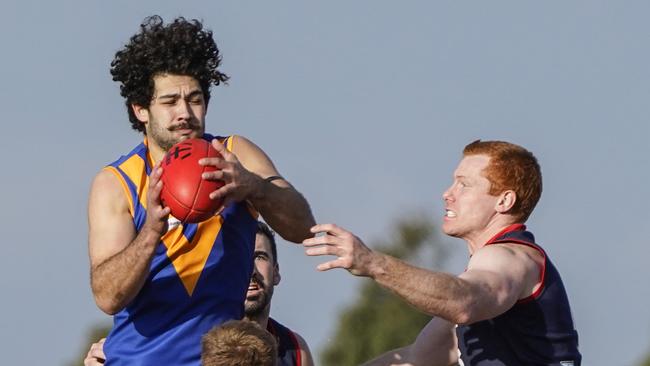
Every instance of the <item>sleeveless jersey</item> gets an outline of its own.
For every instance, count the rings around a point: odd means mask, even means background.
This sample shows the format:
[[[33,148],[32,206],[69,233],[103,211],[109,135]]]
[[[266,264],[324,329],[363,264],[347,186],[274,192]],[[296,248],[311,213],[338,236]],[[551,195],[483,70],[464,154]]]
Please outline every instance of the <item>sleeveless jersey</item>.
[[[520,223],[508,227],[491,239],[486,245],[501,243],[511,243],[529,246],[538,250],[544,257],[544,264],[542,270],[542,285],[530,296],[520,300],[506,312],[494,318],[467,325],[459,325],[456,330],[461,358],[461,365],[499,366],[540,365],[565,366],[579,366],[581,362],[581,355],[578,350],[578,334],[574,327],[568,299],[563,283],[557,270],[541,247],[534,243],[534,236]]]
[[[156,247],[145,284],[132,302],[114,316],[114,326],[107,338],[104,348],[108,365],[142,366],[147,365],[165,365],[200,366],[201,336],[214,326],[231,319],[241,319],[244,314],[244,301],[253,267],[253,258],[256,227],[256,217],[245,203],[236,203],[228,206],[217,215],[201,223],[182,224],[170,216],[169,229]],[[121,182],[128,200],[136,231],[141,230],[146,218],[146,196],[148,185],[148,177],[153,166],[146,140],[130,152],[105,168],[114,173]],[[231,149],[232,139],[219,138]],[[209,141],[215,137],[206,134],[203,138]]]
[[[276,337],[278,344],[278,362],[277,366],[300,366],[302,362],[300,351],[300,346],[296,337],[292,331],[270,317],[267,324],[267,330]]]

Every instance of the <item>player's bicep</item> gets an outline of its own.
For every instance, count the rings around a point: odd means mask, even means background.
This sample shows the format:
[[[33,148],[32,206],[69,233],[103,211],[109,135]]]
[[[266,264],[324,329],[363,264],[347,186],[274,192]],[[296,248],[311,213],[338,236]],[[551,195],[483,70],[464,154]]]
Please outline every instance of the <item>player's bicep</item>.
[[[135,238],[135,231],[129,210],[129,205],[118,178],[111,172],[103,169],[95,178],[91,187],[88,206],[88,213],[89,235],[88,240],[90,261],[92,269],[123,249]]]
[[[272,176],[276,176],[280,175],[272,161],[266,153],[259,147],[251,141],[242,136],[236,135],[232,136],[233,142],[232,147],[232,151],[237,157],[243,166],[248,170],[264,178]],[[273,183],[283,186],[288,184],[285,180],[274,180]]]
[[[463,273],[459,277],[471,283],[476,290],[479,301],[483,303],[481,307],[484,312],[482,318],[488,318],[499,315],[514,305],[525,287],[527,276],[527,266],[515,252],[508,248],[496,245],[483,248],[475,253],[470,260],[467,270]]]

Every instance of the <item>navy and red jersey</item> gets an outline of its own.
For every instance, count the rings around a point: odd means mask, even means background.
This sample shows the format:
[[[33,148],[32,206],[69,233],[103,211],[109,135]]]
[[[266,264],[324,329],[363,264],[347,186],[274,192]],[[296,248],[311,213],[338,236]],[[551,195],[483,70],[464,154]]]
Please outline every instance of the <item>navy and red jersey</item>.
[[[269,318],[267,326],[268,331],[275,336],[278,343],[278,366],[300,366],[302,363],[300,351],[300,346],[296,336],[291,330],[271,318]]]
[[[500,366],[539,365],[566,366],[579,366],[581,362],[581,355],[578,350],[578,335],[574,325],[567,295],[559,273],[542,248],[535,243],[533,234],[527,231],[523,224],[516,224],[508,227],[491,239],[486,245],[505,243],[525,245],[536,249],[545,257],[541,271],[542,284],[531,296],[520,300],[511,308],[497,317],[467,325],[459,325],[456,329],[461,361],[461,365]]]

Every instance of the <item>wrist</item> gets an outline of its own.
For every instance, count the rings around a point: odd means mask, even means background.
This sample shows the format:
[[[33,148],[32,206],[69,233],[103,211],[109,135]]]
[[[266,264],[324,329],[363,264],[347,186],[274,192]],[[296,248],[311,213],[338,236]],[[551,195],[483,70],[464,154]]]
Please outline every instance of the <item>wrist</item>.
[[[252,174],[253,180],[252,189],[248,196],[250,200],[254,202],[262,200],[266,197],[268,188],[272,185],[271,181],[274,179],[268,180],[275,177],[270,177],[265,179],[256,174]]]
[[[155,247],[162,237],[163,233],[150,226],[145,223],[139,233],[138,236],[142,245],[146,247]]]
[[[367,274],[368,277],[374,280],[377,280],[386,274],[386,256],[379,252],[374,251],[370,250],[369,255],[369,262]]]

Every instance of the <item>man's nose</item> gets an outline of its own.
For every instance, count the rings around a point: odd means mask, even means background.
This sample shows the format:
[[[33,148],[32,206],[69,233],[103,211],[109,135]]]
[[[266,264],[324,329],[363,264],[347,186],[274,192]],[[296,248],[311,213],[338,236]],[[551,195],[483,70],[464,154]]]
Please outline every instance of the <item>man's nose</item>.
[[[253,269],[251,276],[253,277],[261,275],[260,274],[260,272],[256,265],[255,266],[254,264]]]
[[[192,114],[191,109],[188,102],[183,100],[178,103],[177,110],[177,119],[182,120],[189,120]]]
[[[453,200],[452,199],[452,188],[451,186],[446,190],[444,191],[442,197],[445,202]]]

